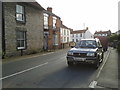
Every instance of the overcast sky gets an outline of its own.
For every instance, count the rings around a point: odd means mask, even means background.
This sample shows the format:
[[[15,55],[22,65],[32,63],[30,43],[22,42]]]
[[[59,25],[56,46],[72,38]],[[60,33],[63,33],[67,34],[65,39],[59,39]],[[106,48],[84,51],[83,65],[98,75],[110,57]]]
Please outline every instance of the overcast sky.
[[[118,1],[120,1],[120,0],[35,0],[38,1],[40,5],[44,7],[46,9],[48,7],[52,7],[53,9],[53,13],[59,16],[63,22],[63,24],[70,28],[74,29],[75,30],[81,30],[85,28],[86,27],[88,27],[92,34],[93,33],[96,31],[101,31],[99,30],[106,31],[110,29],[112,32],[116,32],[118,29]]]

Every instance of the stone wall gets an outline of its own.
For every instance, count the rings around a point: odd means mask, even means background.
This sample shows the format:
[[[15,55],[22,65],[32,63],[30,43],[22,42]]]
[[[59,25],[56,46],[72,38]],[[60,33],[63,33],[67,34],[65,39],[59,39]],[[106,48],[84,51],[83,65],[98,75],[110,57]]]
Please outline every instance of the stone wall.
[[[16,28],[24,28],[27,32],[26,31],[27,39],[27,49],[22,52],[26,54],[32,53],[39,52],[43,49],[43,12],[40,10],[34,7],[27,5],[29,4],[22,3],[23,6],[24,4],[25,10],[26,23],[23,24],[21,23],[16,22],[16,16],[15,18],[16,8],[16,4],[18,3],[7,2],[5,3],[4,4],[4,10],[5,26],[5,44],[6,56],[9,56],[20,55],[20,51],[18,50],[17,49],[16,32]]]
[[[0,2],[0,60],[2,57],[2,2]]]

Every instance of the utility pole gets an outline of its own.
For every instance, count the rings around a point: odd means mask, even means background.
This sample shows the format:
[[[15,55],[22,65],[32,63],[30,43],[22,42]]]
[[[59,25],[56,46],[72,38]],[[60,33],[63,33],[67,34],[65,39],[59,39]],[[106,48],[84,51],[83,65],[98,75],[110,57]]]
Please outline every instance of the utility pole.
[[[83,27],[85,30],[85,23],[83,23]]]

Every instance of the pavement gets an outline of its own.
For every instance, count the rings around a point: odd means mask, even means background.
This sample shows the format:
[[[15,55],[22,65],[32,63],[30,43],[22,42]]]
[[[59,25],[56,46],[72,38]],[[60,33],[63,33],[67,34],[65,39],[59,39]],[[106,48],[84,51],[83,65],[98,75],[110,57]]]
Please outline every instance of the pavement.
[[[55,52],[63,50],[64,49],[55,49],[57,50],[45,51],[39,53],[26,55],[20,56],[18,56],[8,57],[4,59],[2,59],[2,63],[8,63],[22,60],[32,58],[38,57],[44,55],[50,54]],[[66,50],[70,49],[71,48],[66,48]]]
[[[119,66],[119,71],[118,70],[118,60],[120,63],[119,59],[120,59],[117,51],[116,50],[116,49],[111,48],[109,57],[108,58],[101,72],[99,77],[97,79],[97,84],[95,88],[104,88],[109,90],[118,89],[120,85],[118,82],[120,81],[120,77],[118,80],[118,73],[120,71],[120,67]]]

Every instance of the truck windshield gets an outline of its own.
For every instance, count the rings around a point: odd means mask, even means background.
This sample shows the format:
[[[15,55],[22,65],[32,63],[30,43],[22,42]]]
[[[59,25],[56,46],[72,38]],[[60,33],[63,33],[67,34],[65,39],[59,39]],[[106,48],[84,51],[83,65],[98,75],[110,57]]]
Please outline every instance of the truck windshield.
[[[97,47],[96,42],[95,40],[81,40],[81,41],[77,43],[75,47],[78,48],[96,48]]]

